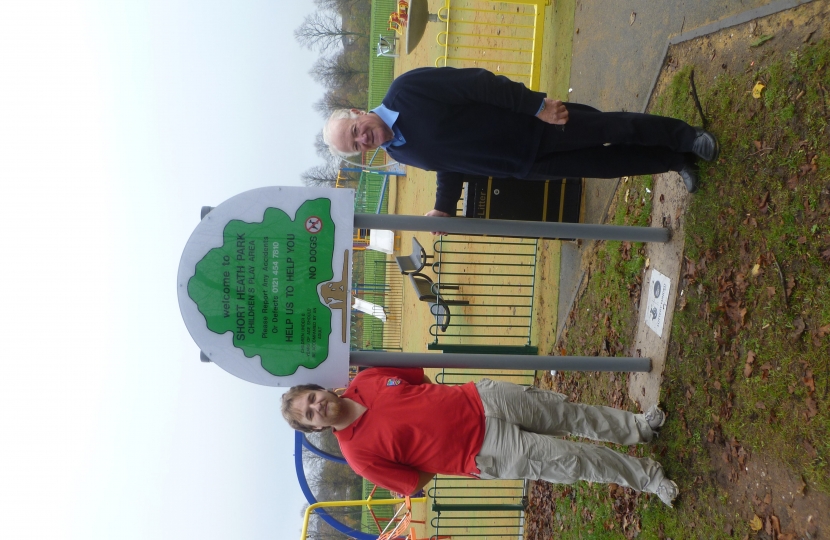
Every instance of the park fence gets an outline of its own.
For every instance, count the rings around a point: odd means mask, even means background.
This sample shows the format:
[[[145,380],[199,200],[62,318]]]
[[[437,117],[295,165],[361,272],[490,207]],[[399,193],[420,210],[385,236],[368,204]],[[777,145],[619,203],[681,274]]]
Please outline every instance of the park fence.
[[[431,268],[437,277],[436,287],[450,312],[450,324],[443,328],[439,320],[429,328],[434,341],[428,345],[429,349],[447,352],[474,353],[537,354],[537,348],[531,345],[531,333],[533,314],[538,241],[534,239],[488,237],[463,237],[456,239],[441,238],[434,243],[434,263]]]
[[[540,80],[545,9],[552,0],[513,0],[502,2],[487,0],[445,0],[444,5],[438,11],[438,18],[445,28],[437,36],[438,43],[443,49],[443,55],[436,59],[435,66],[468,67],[480,67],[523,83],[532,90],[539,90]]]
[[[390,261],[385,253],[364,249],[354,249],[353,254],[352,277],[352,290],[356,297],[371,303],[383,310],[385,320],[356,310],[352,311],[350,334],[351,338],[350,342],[352,349],[396,351],[401,351],[403,292],[403,279],[399,272],[389,271]],[[360,176],[355,198],[355,211],[363,213],[388,213],[388,191],[383,190],[384,175],[364,171]],[[355,238],[367,235],[368,231],[356,231]]]

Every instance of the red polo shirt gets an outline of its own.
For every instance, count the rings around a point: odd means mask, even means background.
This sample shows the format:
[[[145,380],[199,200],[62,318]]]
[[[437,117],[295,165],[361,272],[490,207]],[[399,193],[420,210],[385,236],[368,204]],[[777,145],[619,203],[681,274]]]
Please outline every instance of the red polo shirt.
[[[351,399],[367,407],[367,411],[345,429],[334,432],[340,444],[344,457],[356,473],[382,487],[405,494],[413,493],[419,480],[419,471],[451,475],[471,476],[478,473],[475,458],[482,446],[484,435],[484,409],[473,382],[458,387],[423,383],[424,373],[421,368],[372,368],[358,374],[342,397]]]

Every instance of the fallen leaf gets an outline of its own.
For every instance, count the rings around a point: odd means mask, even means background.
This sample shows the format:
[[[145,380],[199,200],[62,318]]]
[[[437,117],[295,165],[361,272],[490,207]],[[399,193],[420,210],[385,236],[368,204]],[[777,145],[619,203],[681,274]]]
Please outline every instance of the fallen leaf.
[[[812,370],[807,370],[805,375],[802,380],[807,388],[808,389],[808,393],[812,395],[815,391],[815,382],[813,376]]]
[[[773,39],[774,36],[770,35],[763,35],[749,45],[752,47],[757,47],[772,39]]]
[[[819,327],[818,331],[818,335],[819,337],[823,337],[830,333],[830,324],[829,324]]]
[[[756,356],[754,351],[748,351],[747,356],[744,372],[745,377],[751,376],[752,372],[752,365],[754,361]]]
[[[757,82],[752,91],[752,97],[756,99],[760,99],[765,88],[765,85],[759,82]]]
[[[630,25],[633,25],[634,21],[635,23],[636,16],[636,12],[632,12],[630,16]]]
[[[756,277],[762,274],[764,272],[762,272],[760,264],[756,263],[753,267],[751,273],[752,277]]]
[[[749,525],[752,530],[758,532],[756,531],[760,531],[763,527],[763,522],[759,516],[755,515],[754,516],[749,522]]]
[[[788,299],[791,295],[796,283],[794,277],[790,276],[788,276],[786,284],[786,296]],[[827,251],[830,252],[830,250]]]
[[[818,412],[816,401],[811,397],[806,398],[807,412],[807,417],[812,418],[816,416]]]
[[[757,402],[754,406],[758,409],[765,410],[766,408],[765,404],[762,402]]]
[[[768,207],[770,196],[770,191],[766,191],[761,197],[758,204],[758,208],[762,213],[766,213],[768,211]]]
[[[786,183],[787,187],[794,190],[798,185],[799,179],[798,175],[794,175],[788,179]]]
[[[791,340],[797,340],[801,337],[805,330],[806,326],[802,318],[800,317],[793,320],[793,331],[789,336]]]
[[[800,168],[801,174],[805,174],[809,172],[813,172],[817,169],[817,165],[814,163],[809,163],[802,165]]]

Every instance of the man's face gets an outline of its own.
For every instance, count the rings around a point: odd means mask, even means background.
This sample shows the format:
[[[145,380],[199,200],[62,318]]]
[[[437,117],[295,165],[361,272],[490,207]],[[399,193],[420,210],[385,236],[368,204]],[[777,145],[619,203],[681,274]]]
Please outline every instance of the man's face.
[[[380,117],[373,113],[362,111],[352,110],[359,115],[355,118],[349,118],[333,120],[331,128],[332,134],[331,143],[334,148],[342,152],[349,153],[364,152],[376,149],[382,144],[392,139],[393,133]]]
[[[326,390],[313,390],[297,397],[293,400],[293,409],[295,414],[295,418],[304,424],[315,429],[320,429],[330,427],[338,423],[343,413],[340,398],[336,395]]]

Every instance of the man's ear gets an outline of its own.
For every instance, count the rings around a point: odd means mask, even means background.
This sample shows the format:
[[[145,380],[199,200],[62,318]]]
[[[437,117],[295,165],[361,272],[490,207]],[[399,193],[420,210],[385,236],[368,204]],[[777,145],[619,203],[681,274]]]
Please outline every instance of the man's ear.
[[[353,108],[349,110],[354,114],[363,115],[367,114],[366,111]]]

